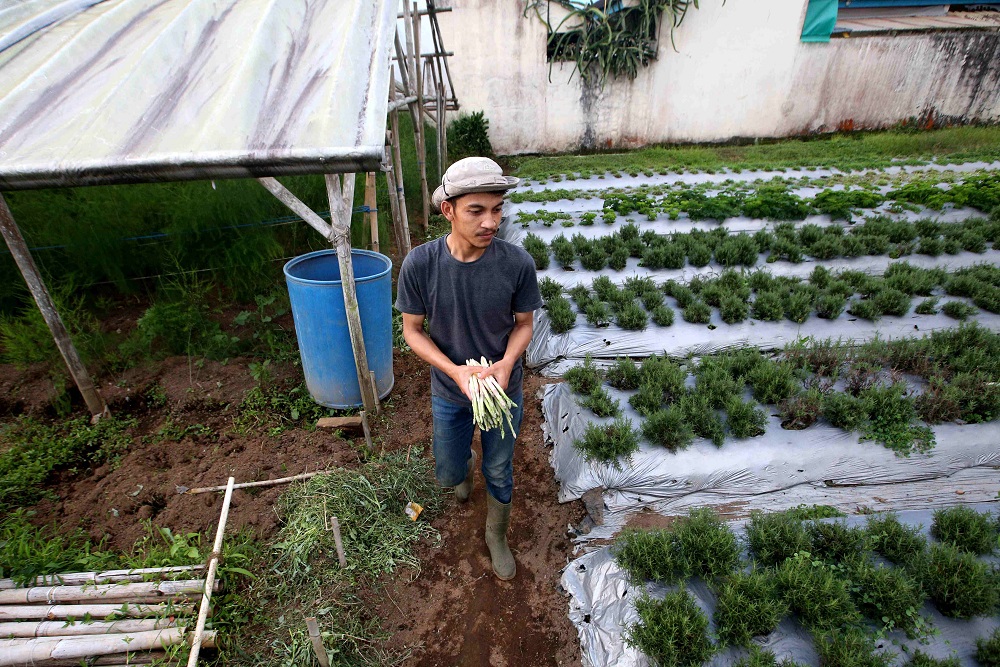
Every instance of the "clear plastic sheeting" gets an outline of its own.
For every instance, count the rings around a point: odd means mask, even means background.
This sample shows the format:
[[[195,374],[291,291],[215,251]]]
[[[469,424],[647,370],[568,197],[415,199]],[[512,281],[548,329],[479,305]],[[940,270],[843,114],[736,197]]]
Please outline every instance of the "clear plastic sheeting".
[[[569,617],[578,631],[584,664],[593,667],[648,667],[651,663],[645,656],[625,642],[623,634],[628,626],[639,620],[633,601],[645,591],[654,598],[661,598],[671,588],[654,584],[638,587],[633,586],[624,572],[615,563],[609,546],[574,559],[564,570],[561,583],[569,595]],[[976,638],[988,636],[1000,625],[1000,617],[979,617],[969,620],[950,619],[940,614],[932,603],[926,603],[922,612],[938,631],[926,644],[907,639],[901,631],[891,632],[887,639],[879,640],[878,648],[894,655],[893,665],[904,665],[916,649],[937,658],[945,658],[954,655],[964,667],[979,667],[973,656]],[[779,660],[787,657],[803,665],[817,665],[818,659],[811,635],[795,620],[787,617],[770,636],[758,640],[758,645],[773,652]],[[702,580],[692,579],[685,586],[710,620],[710,633],[716,628],[711,620],[716,598]],[[929,534],[933,514],[925,509],[898,512],[900,521],[910,526],[921,526],[925,535]],[[710,667],[729,667],[747,654],[744,650],[730,647],[714,656],[706,665]],[[863,516],[852,516],[838,520],[863,527],[867,518]],[[972,505],[978,511],[998,511],[1000,503]]]
[[[554,447],[550,458],[559,487],[559,502],[574,501],[593,488],[604,488],[605,527],[586,538],[605,537],[623,524],[629,515],[645,507],[669,505],[696,493],[705,504],[724,505],[803,486],[838,488],[845,503],[854,492],[860,504],[865,504],[872,486],[891,492],[891,485],[915,482],[931,483],[967,469],[979,469],[992,475],[992,496],[1000,489],[1000,424],[943,424],[932,427],[937,443],[930,452],[902,457],[877,442],[859,442],[859,435],[819,422],[803,431],[783,430],[777,417],[769,414],[766,434],[747,439],[728,438],[720,448],[699,437],[688,448],[674,453],[643,440],[631,460],[621,460],[618,465],[586,460],[573,443],[581,438],[589,422],[606,422],[579,406],[567,383],[544,386],[542,402],[545,435]],[[605,386],[610,395],[620,402],[621,412],[637,429],[643,420],[628,403],[628,394]],[[879,509],[891,509],[908,501],[905,497],[882,504]],[[916,487],[912,500],[920,497]]]
[[[587,324],[584,316],[578,315],[576,325],[565,334],[552,333],[547,313],[543,310],[536,311],[534,317],[534,335],[526,353],[527,365],[533,368],[544,367],[541,372],[552,377],[559,376],[569,368],[580,363],[589,355],[596,359],[612,359],[617,356],[644,357],[654,354],[665,354],[671,356],[706,355],[740,347],[753,346],[763,350],[777,349],[802,338],[818,340],[834,339],[849,344],[879,338],[887,340],[919,335],[957,326],[957,321],[941,313],[934,315],[919,315],[912,312],[904,317],[886,316],[874,322],[842,313],[835,321],[811,316],[802,325],[788,320],[774,321],[745,320],[731,325],[723,322],[717,309],[713,309],[710,324],[717,328],[710,330],[706,324],[695,324],[684,321],[675,301],[671,298],[666,302],[675,309],[675,322],[667,328],[651,323],[643,331],[629,331],[614,325],[598,328]],[[991,330],[1000,332],[1000,315],[982,311],[968,318]],[[948,296],[948,300],[965,301]]]

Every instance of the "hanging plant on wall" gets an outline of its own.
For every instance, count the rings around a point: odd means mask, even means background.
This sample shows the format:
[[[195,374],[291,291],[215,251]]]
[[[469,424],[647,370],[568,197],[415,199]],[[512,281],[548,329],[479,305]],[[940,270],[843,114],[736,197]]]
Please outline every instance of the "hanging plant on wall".
[[[674,29],[680,26],[689,8],[698,8],[698,0],[626,0],[628,4],[620,0],[528,0],[524,14],[526,18],[531,11],[548,27],[547,49],[549,62],[572,61],[585,84],[598,84],[601,88],[609,77],[636,77],[640,69],[656,58],[658,29],[662,14],[667,12],[672,46]],[[566,9],[569,13],[554,27],[549,19],[549,7],[553,2]]]

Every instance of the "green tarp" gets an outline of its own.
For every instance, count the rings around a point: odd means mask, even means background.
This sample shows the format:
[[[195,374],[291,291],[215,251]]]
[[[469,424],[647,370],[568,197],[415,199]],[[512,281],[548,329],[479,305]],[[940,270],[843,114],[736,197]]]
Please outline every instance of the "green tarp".
[[[806,42],[828,42],[836,23],[838,8],[838,0],[809,0],[800,40]]]

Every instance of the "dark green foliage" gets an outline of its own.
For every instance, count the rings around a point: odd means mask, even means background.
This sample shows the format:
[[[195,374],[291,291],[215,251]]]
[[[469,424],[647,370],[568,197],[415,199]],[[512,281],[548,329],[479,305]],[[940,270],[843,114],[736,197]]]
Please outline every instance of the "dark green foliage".
[[[868,420],[862,431],[862,438],[878,441],[899,454],[906,455],[914,451],[921,452],[927,451],[935,445],[934,434],[928,427],[915,425],[916,413],[914,402],[906,394],[906,386],[901,382],[886,387],[880,386],[872,386],[862,391],[859,397],[866,406]]]
[[[629,398],[630,405],[641,415],[648,417],[657,411],[663,406],[664,400],[664,393],[661,387],[651,382],[645,382],[639,385],[638,391]]]
[[[645,329],[648,324],[648,315],[644,309],[633,301],[629,301],[625,306],[619,309],[616,314],[616,324],[624,329],[637,331]]]
[[[803,220],[811,211],[811,207],[798,196],[786,191],[784,185],[765,185],[744,201],[742,214],[751,218],[777,220]]]
[[[850,221],[852,213],[857,208],[875,208],[885,201],[881,194],[867,190],[838,190],[826,189],[816,195],[813,199],[812,203],[818,210],[831,216],[833,220],[841,219]]]
[[[719,243],[715,250],[715,260],[723,266],[754,266],[759,258],[759,249],[753,237],[748,234],[742,233],[728,236]]]
[[[711,407],[718,409],[724,407],[730,398],[741,392],[743,388],[732,376],[724,363],[719,360],[710,358],[704,358],[699,365],[695,373],[696,379],[696,393],[706,398]]]
[[[772,651],[752,645],[748,654],[736,662],[732,667],[800,667],[800,665],[789,659],[784,659],[779,662]]]
[[[582,267],[587,270],[594,271],[598,271],[602,269],[606,266],[608,260],[608,256],[599,246],[590,244],[578,251]]]
[[[827,631],[815,637],[815,646],[820,658],[819,667],[891,667],[894,661],[892,652],[878,653],[876,643],[873,637],[859,627],[830,627]]]
[[[656,307],[651,313],[651,318],[656,325],[660,326],[671,326],[674,322],[674,310],[665,304]]]
[[[712,252],[708,245],[701,243],[690,243],[688,249],[688,260],[691,265],[697,267],[703,267],[709,264],[712,258]]]
[[[815,522],[808,525],[806,529],[811,542],[811,553],[831,564],[841,563],[855,558],[866,550],[867,542],[867,533],[862,528],[852,528],[841,522]]]
[[[959,301],[949,301],[944,304],[941,309],[944,314],[954,319],[961,320],[965,320],[978,313],[978,309],[972,305]]]
[[[663,293],[654,287],[654,288],[646,290],[640,293],[639,297],[641,300],[644,308],[652,313],[658,308],[663,305],[664,297]]]
[[[664,583],[675,583],[683,577],[683,566],[673,532],[669,530],[641,530],[626,528],[616,540],[613,548],[613,552],[616,563],[629,574],[630,579],[637,584],[647,580]]]
[[[585,399],[580,402],[581,406],[590,410],[598,417],[613,417],[618,415],[620,411],[620,405],[618,400],[611,397],[602,387],[598,387],[589,394]]]
[[[726,405],[727,415],[727,427],[734,438],[744,438],[755,437],[766,433],[767,415],[752,402],[746,402],[737,396],[733,396]]]
[[[570,369],[564,373],[564,378],[574,392],[581,394],[588,395],[599,389],[603,380],[603,376],[600,370],[595,366],[592,358],[588,354],[584,360],[583,364]]]
[[[528,233],[524,240],[523,245],[524,249],[531,255],[535,263],[536,269],[541,270],[547,269],[550,262],[549,247],[541,238],[532,233]]]
[[[626,642],[644,652],[658,664],[680,667],[698,667],[710,658],[715,650],[708,637],[708,619],[687,591],[682,588],[667,594],[661,602],[641,597],[635,604],[640,619],[638,623],[629,627],[626,632]]]
[[[709,324],[711,317],[711,308],[706,304],[698,299],[685,306],[682,312],[682,316],[686,322],[700,324]]]
[[[619,468],[619,459],[629,457],[638,450],[639,433],[633,429],[631,420],[620,416],[610,424],[600,425],[592,422],[588,423],[582,439],[574,441],[574,446],[584,454],[585,458],[589,461],[595,460],[610,463]]]
[[[855,623],[860,619],[860,614],[851,597],[846,580],[836,576],[835,571],[821,562],[813,560],[808,552],[801,551],[781,562],[778,568],[776,581],[790,609],[797,614],[804,626],[814,632],[846,627]]]
[[[750,373],[759,365],[767,361],[757,348],[743,348],[720,355],[718,358],[726,364],[732,376],[738,381],[745,383]]]
[[[545,305],[547,310],[551,329],[554,333],[559,334],[567,332],[575,325],[576,319],[576,315],[569,301],[565,297],[559,296],[546,300]]]
[[[593,301],[587,305],[585,313],[588,324],[597,327],[607,327],[611,322],[613,313],[607,303],[600,301]]]
[[[770,574],[759,570],[751,570],[750,572],[733,574],[721,583],[717,592],[717,601],[713,617],[721,643],[750,647],[753,637],[768,635],[775,630],[782,619],[788,612],[788,607],[775,588],[774,581]]]
[[[807,552],[812,544],[800,519],[788,514],[780,512],[770,513],[754,510],[751,514],[751,519],[747,526],[747,536],[750,549],[756,562],[764,566],[770,567],[779,565],[799,551]]]
[[[830,392],[823,396],[821,403],[821,410],[823,415],[833,426],[848,431],[860,431],[867,419],[863,401],[847,393],[835,392]]]
[[[754,319],[766,321],[777,321],[782,319],[784,312],[783,301],[781,293],[777,291],[758,291],[752,306],[752,315]]]
[[[961,667],[962,663],[957,656],[952,656],[948,658],[942,659],[935,658],[917,649],[913,654],[909,662],[906,663],[906,667]]]
[[[882,312],[878,307],[873,299],[866,299],[852,301],[848,310],[850,314],[860,318],[875,321],[881,318]]]
[[[799,382],[795,379],[794,367],[784,362],[766,362],[758,365],[749,373],[748,381],[753,391],[754,398],[762,403],[777,404],[795,393],[799,387]]]
[[[539,290],[543,299],[547,301],[555,297],[562,295],[564,288],[559,282],[551,278],[545,277],[538,282]]]
[[[827,518],[838,518],[846,516],[845,513],[829,505],[808,505],[802,504],[784,511],[788,517],[800,520],[815,520]]]
[[[652,443],[662,445],[672,452],[685,448],[692,442],[694,435],[692,429],[686,422],[684,413],[677,405],[664,409],[660,409],[648,416],[642,425],[643,436]]]
[[[952,545],[963,551],[978,555],[992,554],[997,545],[997,524],[989,513],[980,513],[968,507],[960,505],[935,511],[930,533],[938,540]]]
[[[932,315],[937,314],[938,310],[937,305],[939,301],[939,297],[926,298],[918,304],[915,309],[915,314]]]
[[[563,269],[571,269],[576,257],[576,250],[572,242],[566,239],[564,235],[559,235],[550,242],[550,247],[554,255],[556,260]]]
[[[448,125],[447,132],[449,151],[449,157],[455,160],[470,156],[493,156],[493,151],[489,138],[489,121],[481,110],[470,114],[462,113]]]
[[[639,369],[631,359],[627,357],[621,356],[616,358],[614,365],[609,368],[606,373],[607,382],[613,387],[620,390],[633,390],[638,388],[641,381],[641,374]]]
[[[678,521],[672,529],[684,576],[711,579],[729,574],[736,570],[740,562],[739,555],[740,551],[736,537],[732,531],[711,507],[692,509],[688,516]]]
[[[968,552],[963,552],[948,544],[935,543],[911,564],[911,572],[941,613],[951,618],[969,618],[993,615],[1000,600],[1000,586],[997,581],[997,573],[991,569],[990,565]]]
[[[828,293],[823,293],[817,297],[816,304],[816,311],[818,317],[826,319],[835,319],[840,316],[846,306],[846,298],[838,294]]]
[[[729,324],[733,324],[746,320],[749,314],[749,306],[745,300],[735,295],[725,295],[720,302],[720,315],[723,321]]]
[[[924,601],[924,595],[919,585],[908,576],[904,570],[879,565],[875,567],[866,560],[851,568],[852,592],[859,609],[866,617],[879,624],[886,630],[903,629],[909,636],[914,636],[919,627],[926,625],[926,621],[919,615]]]
[[[724,441],[724,428],[721,420],[713,408],[708,396],[700,393],[692,393],[683,397],[680,402],[680,407],[684,415],[687,424],[697,436],[706,438],[712,441],[717,447],[721,447]]]
[[[650,384],[661,389],[669,401],[675,400],[684,394],[684,389],[687,373],[670,358],[653,355],[644,360],[639,368],[642,378],[642,384]]]
[[[873,300],[875,306],[880,314],[896,316],[903,316],[909,311],[911,299],[909,295],[899,290],[889,288],[878,291]]]
[[[779,412],[782,428],[789,430],[801,430],[809,427],[819,418],[822,396],[818,390],[812,389],[800,392],[780,402],[779,406]]]
[[[869,517],[866,527],[869,537],[869,543],[872,549],[894,564],[907,567],[922,555],[927,545],[927,541],[917,528],[912,528],[901,523],[894,513],[876,515]]]
[[[996,628],[988,639],[984,637],[976,639],[976,643],[977,649],[974,656],[978,663],[984,667],[1000,667],[1000,628]]]
[[[593,280],[591,287],[598,299],[608,301],[618,292],[618,288],[610,278],[602,275]]]

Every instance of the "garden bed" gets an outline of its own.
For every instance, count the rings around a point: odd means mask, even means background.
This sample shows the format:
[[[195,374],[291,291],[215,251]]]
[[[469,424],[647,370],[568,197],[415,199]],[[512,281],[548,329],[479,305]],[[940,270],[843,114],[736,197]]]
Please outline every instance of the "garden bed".
[[[738,538],[709,513],[699,511],[673,525],[670,532],[629,532],[614,545],[593,551],[568,564],[561,580],[571,597],[570,615],[578,631],[585,657],[591,665],[649,665],[649,659],[635,647],[637,643],[670,651],[672,664],[736,665],[764,651],[802,665],[832,664],[901,665],[919,652],[936,660],[955,659],[954,665],[981,666],[973,656],[999,627],[996,581],[981,583],[964,574],[946,583],[947,572],[980,572],[974,576],[990,579],[989,568],[1000,563],[996,555],[979,556],[951,547],[947,527],[968,519],[967,507],[935,515],[926,510],[900,511],[897,524],[880,516],[853,516],[802,523],[798,517],[830,517],[829,508],[800,508],[787,515],[755,515],[749,524],[733,525]],[[998,502],[970,506],[995,524]],[[905,542],[914,546],[910,554],[889,547]],[[728,573],[746,572],[751,556],[758,568],[752,575]],[[681,618],[687,618],[686,633],[676,634]],[[906,540],[890,544],[885,537],[898,535]],[[994,555],[997,538],[993,527]]]

